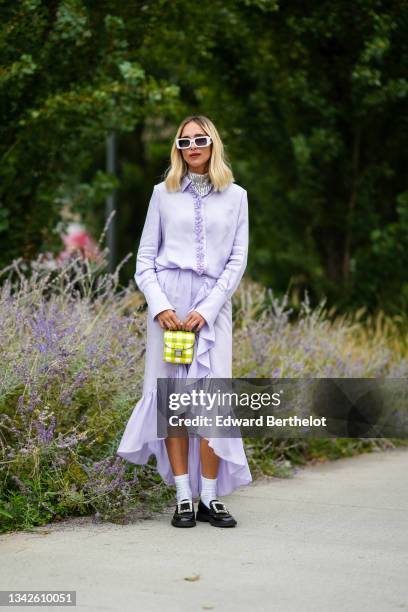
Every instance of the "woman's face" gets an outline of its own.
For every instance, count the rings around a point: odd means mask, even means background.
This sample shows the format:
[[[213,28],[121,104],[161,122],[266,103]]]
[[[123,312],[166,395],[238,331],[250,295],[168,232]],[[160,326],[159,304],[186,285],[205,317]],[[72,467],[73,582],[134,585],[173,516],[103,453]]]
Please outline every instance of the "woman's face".
[[[197,148],[193,143],[189,149],[181,149],[181,154],[188,165],[190,171],[198,173],[204,173],[208,171],[209,159],[210,161],[212,150],[212,144],[205,147],[201,147]],[[199,124],[193,121],[191,121],[185,125],[179,137],[186,137],[193,138],[196,136],[208,136],[208,135]]]

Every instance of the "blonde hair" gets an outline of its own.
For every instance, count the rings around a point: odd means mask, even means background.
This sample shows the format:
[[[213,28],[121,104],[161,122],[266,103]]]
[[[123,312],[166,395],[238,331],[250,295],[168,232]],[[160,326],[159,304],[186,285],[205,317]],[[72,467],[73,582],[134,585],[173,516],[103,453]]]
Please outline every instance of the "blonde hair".
[[[166,187],[169,192],[179,191],[181,187],[181,180],[188,170],[188,165],[182,155],[182,151],[177,148],[175,142],[181,135],[185,125],[191,121],[193,121],[200,125],[205,134],[211,137],[212,141],[211,147],[212,147],[208,171],[209,177],[216,191],[222,191],[229,186],[231,182],[235,182],[231,167],[225,153],[223,143],[215,126],[211,120],[205,116],[201,115],[192,115],[185,118],[179,126],[171,148],[170,161],[170,165],[164,173],[164,180]]]

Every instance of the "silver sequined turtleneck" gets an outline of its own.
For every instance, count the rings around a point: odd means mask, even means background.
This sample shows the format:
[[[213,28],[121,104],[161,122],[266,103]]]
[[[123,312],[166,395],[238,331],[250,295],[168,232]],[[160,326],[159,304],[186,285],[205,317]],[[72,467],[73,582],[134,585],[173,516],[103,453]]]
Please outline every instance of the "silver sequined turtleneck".
[[[212,183],[209,177],[209,172],[203,174],[195,173],[188,170],[188,177],[191,179],[194,186],[200,196],[206,195],[211,189]]]

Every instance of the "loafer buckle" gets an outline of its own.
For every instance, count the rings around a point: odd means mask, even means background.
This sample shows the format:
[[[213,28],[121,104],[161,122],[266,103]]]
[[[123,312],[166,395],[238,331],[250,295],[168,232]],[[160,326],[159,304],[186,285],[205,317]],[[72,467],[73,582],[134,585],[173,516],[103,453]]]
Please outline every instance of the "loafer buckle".
[[[212,507],[216,513],[228,513],[227,509],[224,503],[219,501],[213,501],[211,505],[212,505]],[[219,508],[216,507],[218,506]]]
[[[185,501],[178,502],[177,505],[177,510],[179,514],[184,513],[192,512],[193,510],[193,505],[191,500],[183,500]],[[181,509],[182,507],[183,506],[188,506],[184,509]]]

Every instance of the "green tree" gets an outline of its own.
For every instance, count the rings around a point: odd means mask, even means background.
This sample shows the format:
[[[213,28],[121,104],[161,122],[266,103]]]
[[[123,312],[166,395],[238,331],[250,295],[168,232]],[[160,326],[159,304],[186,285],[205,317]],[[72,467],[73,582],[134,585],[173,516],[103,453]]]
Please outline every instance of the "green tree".
[[[18,3],[2,3],[1,8],[0,45],[0,98],[1,110],[0,137],[0,227],[2,247],[0,264],[4,265],[17,256],[32,257],[40,250],[56,247],[60,239],[53,233],[63,204],[70,201],[79,210],[87,210],[99,204],[116,183],[113,178],[94,166],[97,158],[103,154],[106,136],[113,130],[131,133],[146,115],[170,113],[178,92],[175,86],[146,73],[143,67],[132,56],[126,34],[126,9],[115,13],[115,2],[84,2],[77,0],[46,2],[39,0],[24,0]],[[134,36],[144,28],[145,19],[141,12],[132,22]]]

